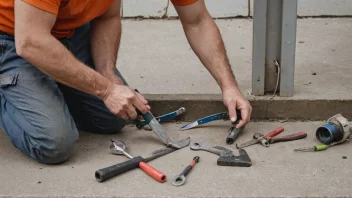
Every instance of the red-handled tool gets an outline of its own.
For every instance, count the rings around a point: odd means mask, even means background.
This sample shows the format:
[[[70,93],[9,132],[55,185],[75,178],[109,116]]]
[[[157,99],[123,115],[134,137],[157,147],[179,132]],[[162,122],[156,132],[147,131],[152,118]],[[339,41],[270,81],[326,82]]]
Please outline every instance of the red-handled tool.
[[[166,181],[166,175],[149,165],[142,161],[145,160],[141,157],[136,157],[137,160],[137,158],[141,158],[141,159],[138,164],[141,169],[146,173],[156,180],[162,183]],[[111,140],[112,143],[110,147],[110,150],[115,154],[121,155],[122,154],[129,158],[130,159],[134,159],[134,157],[129,154],[125,151],[126,146],[124,142],[123,141],[119,141],[115,142],[116,141]]]
[[[284,127],[280,127],[276,129],[264,136],[263,134],[259,133],[255,133],[252,140],[247,142],[240,145],[236,145],[237,148],[242,148],[259,143],[260,141],[263,146],[268,147],[271,145],[269,144],[280,142],[291,141],[301,139],[307,137],[307,133],[303,132],[301,132],[284,136],[275,136],[277,135],[284,131]]]
[[[149,165],[144,162],[140,162],[139,165],[140,168],[145,172],[156,180],[160,182],[161,183],[165,182],[166,180],[166,175],[161,172],[155,169]]]
[[[268,139],[273,137],[284,131],[284,128],[282,127],[280,127],[276,129],[264,136],[265,139]]]
[[[300,132],[298,133],[297,133],[289,135],[283,136],[279,136],[273,137],[268,140],[270,144],[276,143],[279,142],[291,141],[301,139],[307,137],[307,133],[305,132]]]

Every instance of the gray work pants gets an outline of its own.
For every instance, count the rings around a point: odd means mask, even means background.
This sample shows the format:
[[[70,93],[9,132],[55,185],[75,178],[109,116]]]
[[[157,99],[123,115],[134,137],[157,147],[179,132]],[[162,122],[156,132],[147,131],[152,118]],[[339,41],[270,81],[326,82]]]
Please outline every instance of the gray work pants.
[[[6,134],[13,145],[29,157],[42,163],[51,164],[59,163],[68,159],[72,153],[76,141],[79,135],[78,130],[82,130],[91,132],[112,134],[118,132],[128,123],[110,112],[99,98],[93,96],[63,85],[44,74],[29,62],[17,55],[13,36],[0,32],[0,126]],[[76,58],[93,68],[95,67],[90,53],[89,32],[89,23],[76,30],[72,38],[61,40]],[[117,69],[114,71],[124,80]]]

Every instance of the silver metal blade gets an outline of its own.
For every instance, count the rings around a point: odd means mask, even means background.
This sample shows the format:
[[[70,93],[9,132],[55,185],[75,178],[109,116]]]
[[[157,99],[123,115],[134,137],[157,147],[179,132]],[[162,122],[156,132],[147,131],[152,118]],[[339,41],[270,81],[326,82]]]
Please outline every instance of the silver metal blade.
[[[195,122],[185,125],[181,127],[180,128],[181,131],[193,128],[199,125],[198,121],[195,121]]]
[[[152,160],[168,154],[177,150],[179,149],[171,147],[167,147],[155,151],[144,156],[142,157],[145,159],[144,162],[148,162]],[[179,146],[180,146],[180,149],[186,147],[190,144],[190,137],[174,142]]]
[[[149,123],[149,125],[152,129],[152,130],[165,144],[169,144],[171,141],[171,140],[166,133],[164,129],[154,117]]]
[[[237,145],[235,146],[239,149],[252,145],[253,145],[261,141],[257,139],[254,139],[250,141],[242,144],[241,145]]]
[[[116,142],[112,140],[111,141],[110,150],[112,153],[122,155],[125,150],[126,146],[124,142],[119,140]]]

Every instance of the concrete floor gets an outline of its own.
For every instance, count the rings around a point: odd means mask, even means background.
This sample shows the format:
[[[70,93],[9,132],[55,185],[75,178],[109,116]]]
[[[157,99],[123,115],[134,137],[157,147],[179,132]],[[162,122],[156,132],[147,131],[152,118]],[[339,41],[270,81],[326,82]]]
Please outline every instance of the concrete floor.
[[[352,181],[352,149],[351,142],[316,153],[296,153],[292,149],[320,144],[315,137],[315,130],[323,122],[250,122],[242,135],[238,139],[238,143],[250,140],[255,132],[266,133],[280,126],[284,126],[286,134],[302,131],[306,131],[308,135],[307,139],[290,142],[273,144],[268,149],[258,144],[246,149],[253,163],[252,167],[222,167],[216,165],[217,155],[201,151],[191,151],[188,147],[153,161],[149,163],[166,174],[168,181],[162,184],[156,182],[139,169],[133,170],[102,183],[96,181],[94,176],[95,170],[125,161],[126,157],[109,154],[110,138],[125,141],[131,154],[136,156],[146,154],[164,146],[151,131],[140,131],[130,126],[126,127],[121,134],[113,135],[101,135],[82,132],[77,144],[74,156],[68,161],[60,165],[52,166],[40,164],[31,160],[14,148],[1,130],[0,133],[0,197],[139,197],[143,196],[220,197],[352,197],[351,185]],[[184,94],[216,94],[221,93],[215,82],[201,64],[189,47],[178,21],[149,20],[135,21],[125,20],[123,24],[123,33],[119,58],[117,66],[122,72],[131,86],[139,89],[142,93],[155,94],[175,94],[180,97]],[[352,18],[326,19],[306,19],[298,20],[295,85],[295,97],[289,98],[291,105],[288,109],[271,102],[255,104],[255,110],[271,116],[272,110],[270,104],[289,112],[307,115],[304,110],[308,108],[322,111],[329,109],[340,112],[342,107],[336,103],[332,106],[329,100],[352,100],[352,85],[349,80],[352,72],[351,62],[352,42],[350,38],[352,26]],[[251,73],[252,21],[248,19],[217,20],[227,48],[228,54],[242,91],[246,94],[250,92]],[[218,121],[199,128],[182,132],[178,130],[182,123],[164,124],[170,137],[176,140],[190,136],[192,140],[231,148],[236,152],[235,145],[227,146],[225,140],[230,123],[224,121]],[[171,178],[181,172],[196,155],[200,156],[200,162],[189,175],[187,184],[178,188],[171,185]],[[295,106],[292,100],[307,101],[324,98],[323,104],[317,105]],[[325,119],[334,114],[330,112],[321,116]],[[187,112],[194,112],[194,108],[187,108]],[[276,96],[275,100],[287,100]],[[165,106],[159,104],[159,108],[165,110]],[[197,115],[205,109],[197,109]],[[347,108],[348,102],[342,109],[349,109],[351,105]]]
[[[314,135],[315,129],[323,123],[319,122],[299,122],[295,123],[263,122],[251,122],[236,142],[240,143],[249,140],[255,132],[266,133],[282,125],[285,129],[284,134],[288,134],[303,131],[308,132],[308,137],[302,140],[274,144],[267,148],[260,145],[254,145],[245,149],[252,160],[253,165],[249,167],[222,167],[216,165],[217,155],[202,151],[193,151],[188,147],[150,162],[153,166],[167,174],[167,182],[162,184],[155,181],[139,169],[133,170],[102,183],[95,181],[94,172],[98,169],[127,160],[125,156],[115,156],[109,153],[109,138],[126,141],[130,154],[137,156],[145,154],[164,146],[151,131],[140,131],[131,126],[126,127],[121,134],[113,135],[100,135],[81,132],[81,136],[77,143],[74,156],[68,161],[60,165],[50,166],[37,163],[29,159],[12,146],[4,134],[0,131],[0,182],[0,197],[139,197],[143,196],[202,197],[298,197],[352,197],[351,185],[352,181],[352,148],[350,142],[321,152],[311,153],[296,153],[292,149],[319,144]],[[172,123],[164,124],[167,132],[171,138],[176,140],[190,136],[192,141],[199,141],[213,145],[219,145],[227,147],[237,152],[234,145],[229,146],[224,143],[230,123],[223,121],[216,121],[198,128],[182,132],[177,130],[183,123]],[[172,177],[180,173],[196,155],[200,156],[200,161],[190,173],[186,185],[179,187],[172,186],[170,182]],[[342,159],[344,155],[348,159]]]
[[[124,20],[123,25],[123,32],[120,52],[117,65],[131,86],[139,89],[142,93],[155,94],[219,94],[220,90],[216,83],[208,72],[202,65],[191,49],[184,35],[181,24],[178,20],[146,20],[138,21]],[[295,95],[290,99],[340,99],[352,99],[352,89],[351,78],[352,68],[350,64],[352,60],[352,41],[351,36],[352,18],[324,18],[320,19],[299,19],[297,23],[297,38],[295,78]],[[240,87],[244,94],[249,94],[251,89],[252,19],[235,19],[233,20],[216,20],[224,40],[229,58]],[[277,97],[273,100],[286,99]]]

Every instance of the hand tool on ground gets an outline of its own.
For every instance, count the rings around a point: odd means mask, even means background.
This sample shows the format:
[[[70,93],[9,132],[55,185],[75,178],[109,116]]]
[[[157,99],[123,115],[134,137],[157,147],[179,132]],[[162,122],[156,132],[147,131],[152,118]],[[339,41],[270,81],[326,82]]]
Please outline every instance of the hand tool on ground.
[[[239,156],[235,156],[232,151],[226,148],[219,146],[212,146],[204,144],[200,142],[196,142],[190,147],[192,151],[193,150],[202,150],[210,152],[216,154],[220,156],[217,160],[217,165],[222,166],[231,166],[246,167],[250,167],[252,164],[250,157],[244,149],[239,149]]]
[[[153,132],[162,140],[164,144],[170,147],[173,147],[178,149],[182,147],[179,145],[177,145],[177,142],[172,141],[166,133],[164,129],[159,123],[156,119],[152,114],[151,112],[147,112],[146,114],[142,114],[137,108],[136,110],[138,115],[141,115],[144,119],[147,124],[151,127]],[[140,92],[136,89],[134,90],[138,93]]]
[[[325,145],[316,145],[318,146],[309,147],[294,149],[294,151],[299,152],[309,152],[320,151],[328,149],[331,146]]]
[[[157,170],[151,166],[142,161],[137,165],[143,170],[143,171],[152,177],[156,180],[162,183],[165,182],[166,178],[165,174]],[[111,142],[110,149],[113,154],[120,155],[124,155],[130,159],[131,159],[135,158],[133,157],[125,151],[126,147],[125,143],[122,141],[116,141],[111,140]]]
[[[229,119],[229,115],[228,112],[221,112],[216,114],[215,114],[201,118],[197,120],[196,121],[183,126],[179,129],[183,130],[181,131],[191,129],[204,124],[208,123],[212,121],[219,120]],[[242,132],[244,130],[245,126],[244,126],[240,128],[236,128],[236,125],[240,122],[241,118],[241,114],[239,110],[237,110],[237,120],[233,123],[231,124],[235,125],[234,127],[230,127],[228,131],[228,135],[226,139],[226,144],[233,144],[238,137]]]
[[[228,131],[228,135],[226,139],[226,144],[231,145],[229,144],[233,144],[238,137],[242,132],[244,130],[245,126],[241,127],[242,128],[237,128],[234,126],[235,127],[230,127]],[[238,122],[239,124],[239,120],[238,121],[237,120],[235,124],[236,126]]]
[[[178,116],[183,114],[186,113],[186,109],[183,107],[182,107],[177,110],[160,116],[154,118],[160,123],[162,123],[168,121],[172,119],[174,119]],[[149,125],[145,121],[141,121],[137,119],[136,119],[132,121],[133,125],[134,123],[138,129],[152,130]]]
[[[180,130],[186,130],[191,129],[204,124],[214,121],[218,120],[222,120],[229,119],[229,115],[228,112],[222,112],[214,114],[213,114],[199,119],[193,122],[186,125],[180,127]],[[241,116],[240,111],[237,111],[237,120],[241,119]]]
[[[186,182],[186,177],[187,175],[192,169],[195,165],[195,164],[199,162],[200,157],[199,156],[195,156],[197,157],[194,157],[190,165],[188,165],[180,175],[174,177],[172,181],[172,184],[175,186],[180,186],[185,184]]]
[[[138,167],[140,162],[144,162],[146,163],[152,160],[168,154],[178,150],[178,149],[171,147],[166,147],[161,149],[160,149],[148,154],[145,156],[141,156],[135,157],[127,161],[117,164],[104,168],[100,169],[95,172],[95,177],[98,182],[102,182],[127,171],[134,169]],[[190,137],[183,139],[176,142],[180,147],[180,148],[184,148],[190,144]]]
[[[301,132],[284,136],[275,136],[284,131],[284,127],[280,127],[276,129],[264,136],[263,134],[259,133],[255,133],[252,140],[247,142],[240,145],[236,145],[237,148],[242,148],[256,144],[260,142],[263,146],[268,147],[270,146],[270,144],[281,142],[291,141],[301,139],[307,137],[307,133],[305,132]]]

